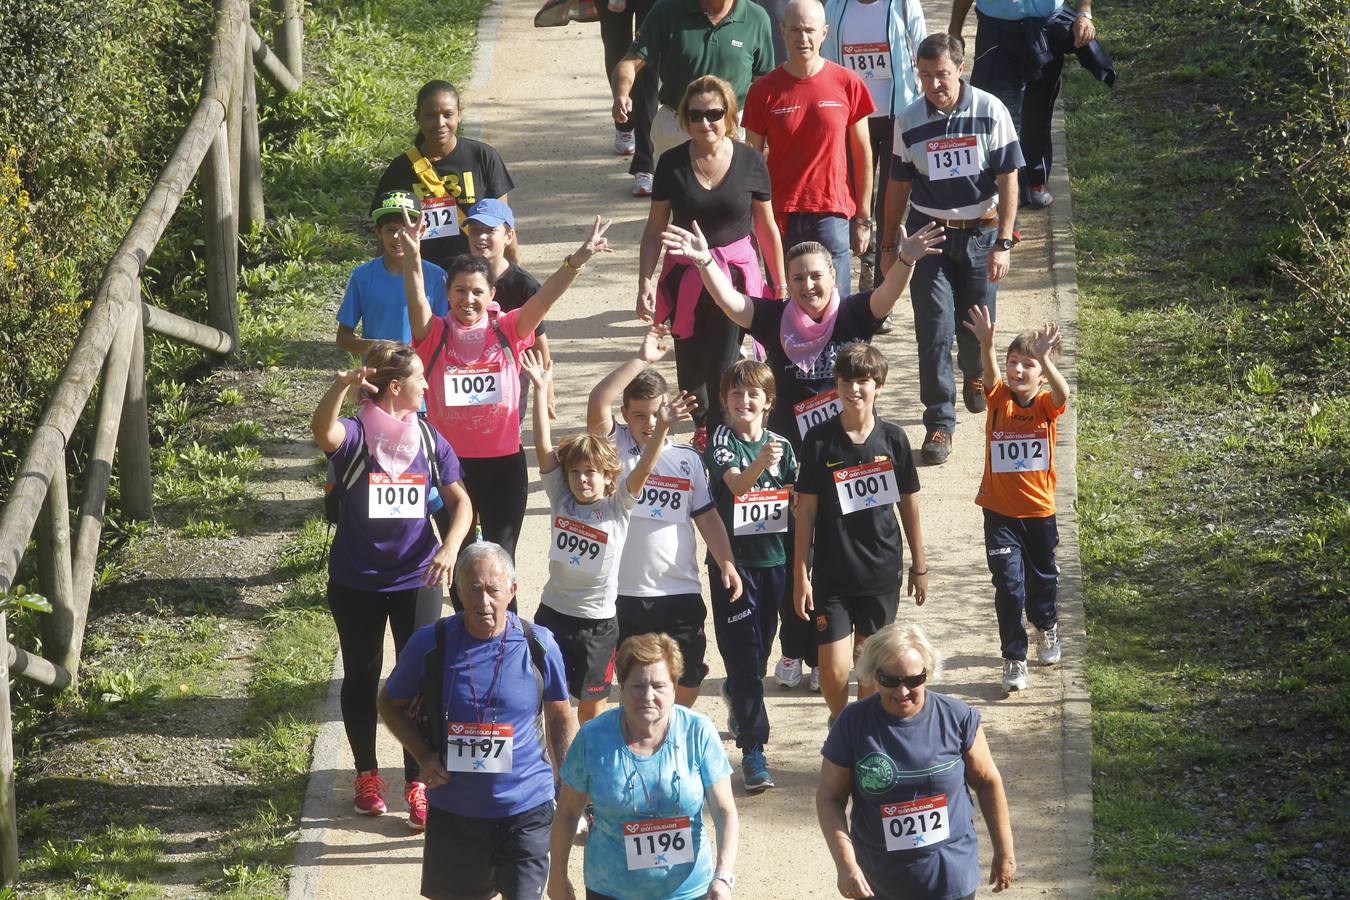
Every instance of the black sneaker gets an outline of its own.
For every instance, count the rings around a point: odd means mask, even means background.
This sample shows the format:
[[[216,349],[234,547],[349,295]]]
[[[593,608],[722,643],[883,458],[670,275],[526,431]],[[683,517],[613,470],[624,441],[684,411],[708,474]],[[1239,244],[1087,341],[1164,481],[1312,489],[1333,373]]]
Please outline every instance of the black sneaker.
[[[952,434],[944,431],[935,429],[929,432],[921,448],[921,455],[924,462],[930,465],[939,465],[945,462],[951,454]]]
[[[962,392],[964,404],[967,410],[972,413],[981,413],[988,409],[982,379],[978,378],[964,380]]]

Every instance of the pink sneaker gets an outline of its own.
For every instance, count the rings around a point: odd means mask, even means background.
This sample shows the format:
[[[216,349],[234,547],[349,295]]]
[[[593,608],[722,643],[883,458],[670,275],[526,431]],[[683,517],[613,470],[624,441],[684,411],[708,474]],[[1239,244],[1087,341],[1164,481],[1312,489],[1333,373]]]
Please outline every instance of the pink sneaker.
[[[408,825],[414,831],[421,832],[425,830],[427,815],[426,787],[424,783],[415,781],[408,784],[405,793],[405,799],[408,809]]]
[[[387,809],[382,795],[387,788],[387,783],[379,775],[378,770],[373,769],[365,772],[359,772],[354,782],[354,808],[357,813],[371,816],[383,814]]]

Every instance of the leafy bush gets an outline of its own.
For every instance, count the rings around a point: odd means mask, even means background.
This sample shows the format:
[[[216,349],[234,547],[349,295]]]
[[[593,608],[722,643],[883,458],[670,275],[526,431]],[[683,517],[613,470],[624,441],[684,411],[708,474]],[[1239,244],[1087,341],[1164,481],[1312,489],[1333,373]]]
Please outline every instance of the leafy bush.
[[[104,269],[179,133],[194,102],[210,38],[211,4],[202,0],[105,0],[99,3],[70,3],[63,0],[0,0],[0,143],[0,356],[19,361],[0,382],[0,484],[8,486],[27,434],[42,409],[71,347]]]

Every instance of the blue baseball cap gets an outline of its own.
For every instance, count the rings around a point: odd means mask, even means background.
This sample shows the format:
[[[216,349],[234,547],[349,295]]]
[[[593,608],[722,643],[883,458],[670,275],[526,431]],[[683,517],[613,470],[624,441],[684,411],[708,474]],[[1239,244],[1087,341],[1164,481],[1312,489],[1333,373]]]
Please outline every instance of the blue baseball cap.
[[[508,204],[498,199],[490,198],[478,201],[469,210],[466,216],[466,220],[473,220],[492,229],[503,223],[513,230],[515,230],[515,219],[513,213]]]

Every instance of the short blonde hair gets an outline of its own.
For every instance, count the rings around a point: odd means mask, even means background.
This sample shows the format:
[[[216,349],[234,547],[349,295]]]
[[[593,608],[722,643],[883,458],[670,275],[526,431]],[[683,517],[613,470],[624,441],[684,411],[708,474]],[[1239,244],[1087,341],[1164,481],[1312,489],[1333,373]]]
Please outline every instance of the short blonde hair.
[[[692,97],[702,94],[713,94],[719,96],[727,113],[723,120],[726,124],[727,136],[735,140],[738,133],[737,123],[738,107],[735,91],[728,81],[713,75],[705,75],[691,81],[687,87],[678,107],[677,116],[678,123],[681,129],[687,131],[690,124],[687,113],[688,104]]]
[[[683,655],[676,641],[666,634],[653,632],[631,636],[623,641],[617,649],[615,662],[619,684],[623,685],[632,669],[636,666],[664,662],[668,667],[672,682],[681,677],[684,668]]]
[[[607,482],[606,491],[607,495],[613,491],[614,483],[622,472],[622,468],[616,448],[612,441],[608,438],[587,433],[566,438],[560,443],[556,453],[565,478],[570,470],[578,465],[590,464],[605,475]]]
[[[942,657],[930,642],[923,628],[916,624],[907,624],[897,621],[883,627],[866,640],[856,666],[857,677],[860,683],[870,685],[875,684],[875,673],[887,664],[898,660],[906,651],[913,650],[922,658],[929,682],[938,680],[942,673]]]

